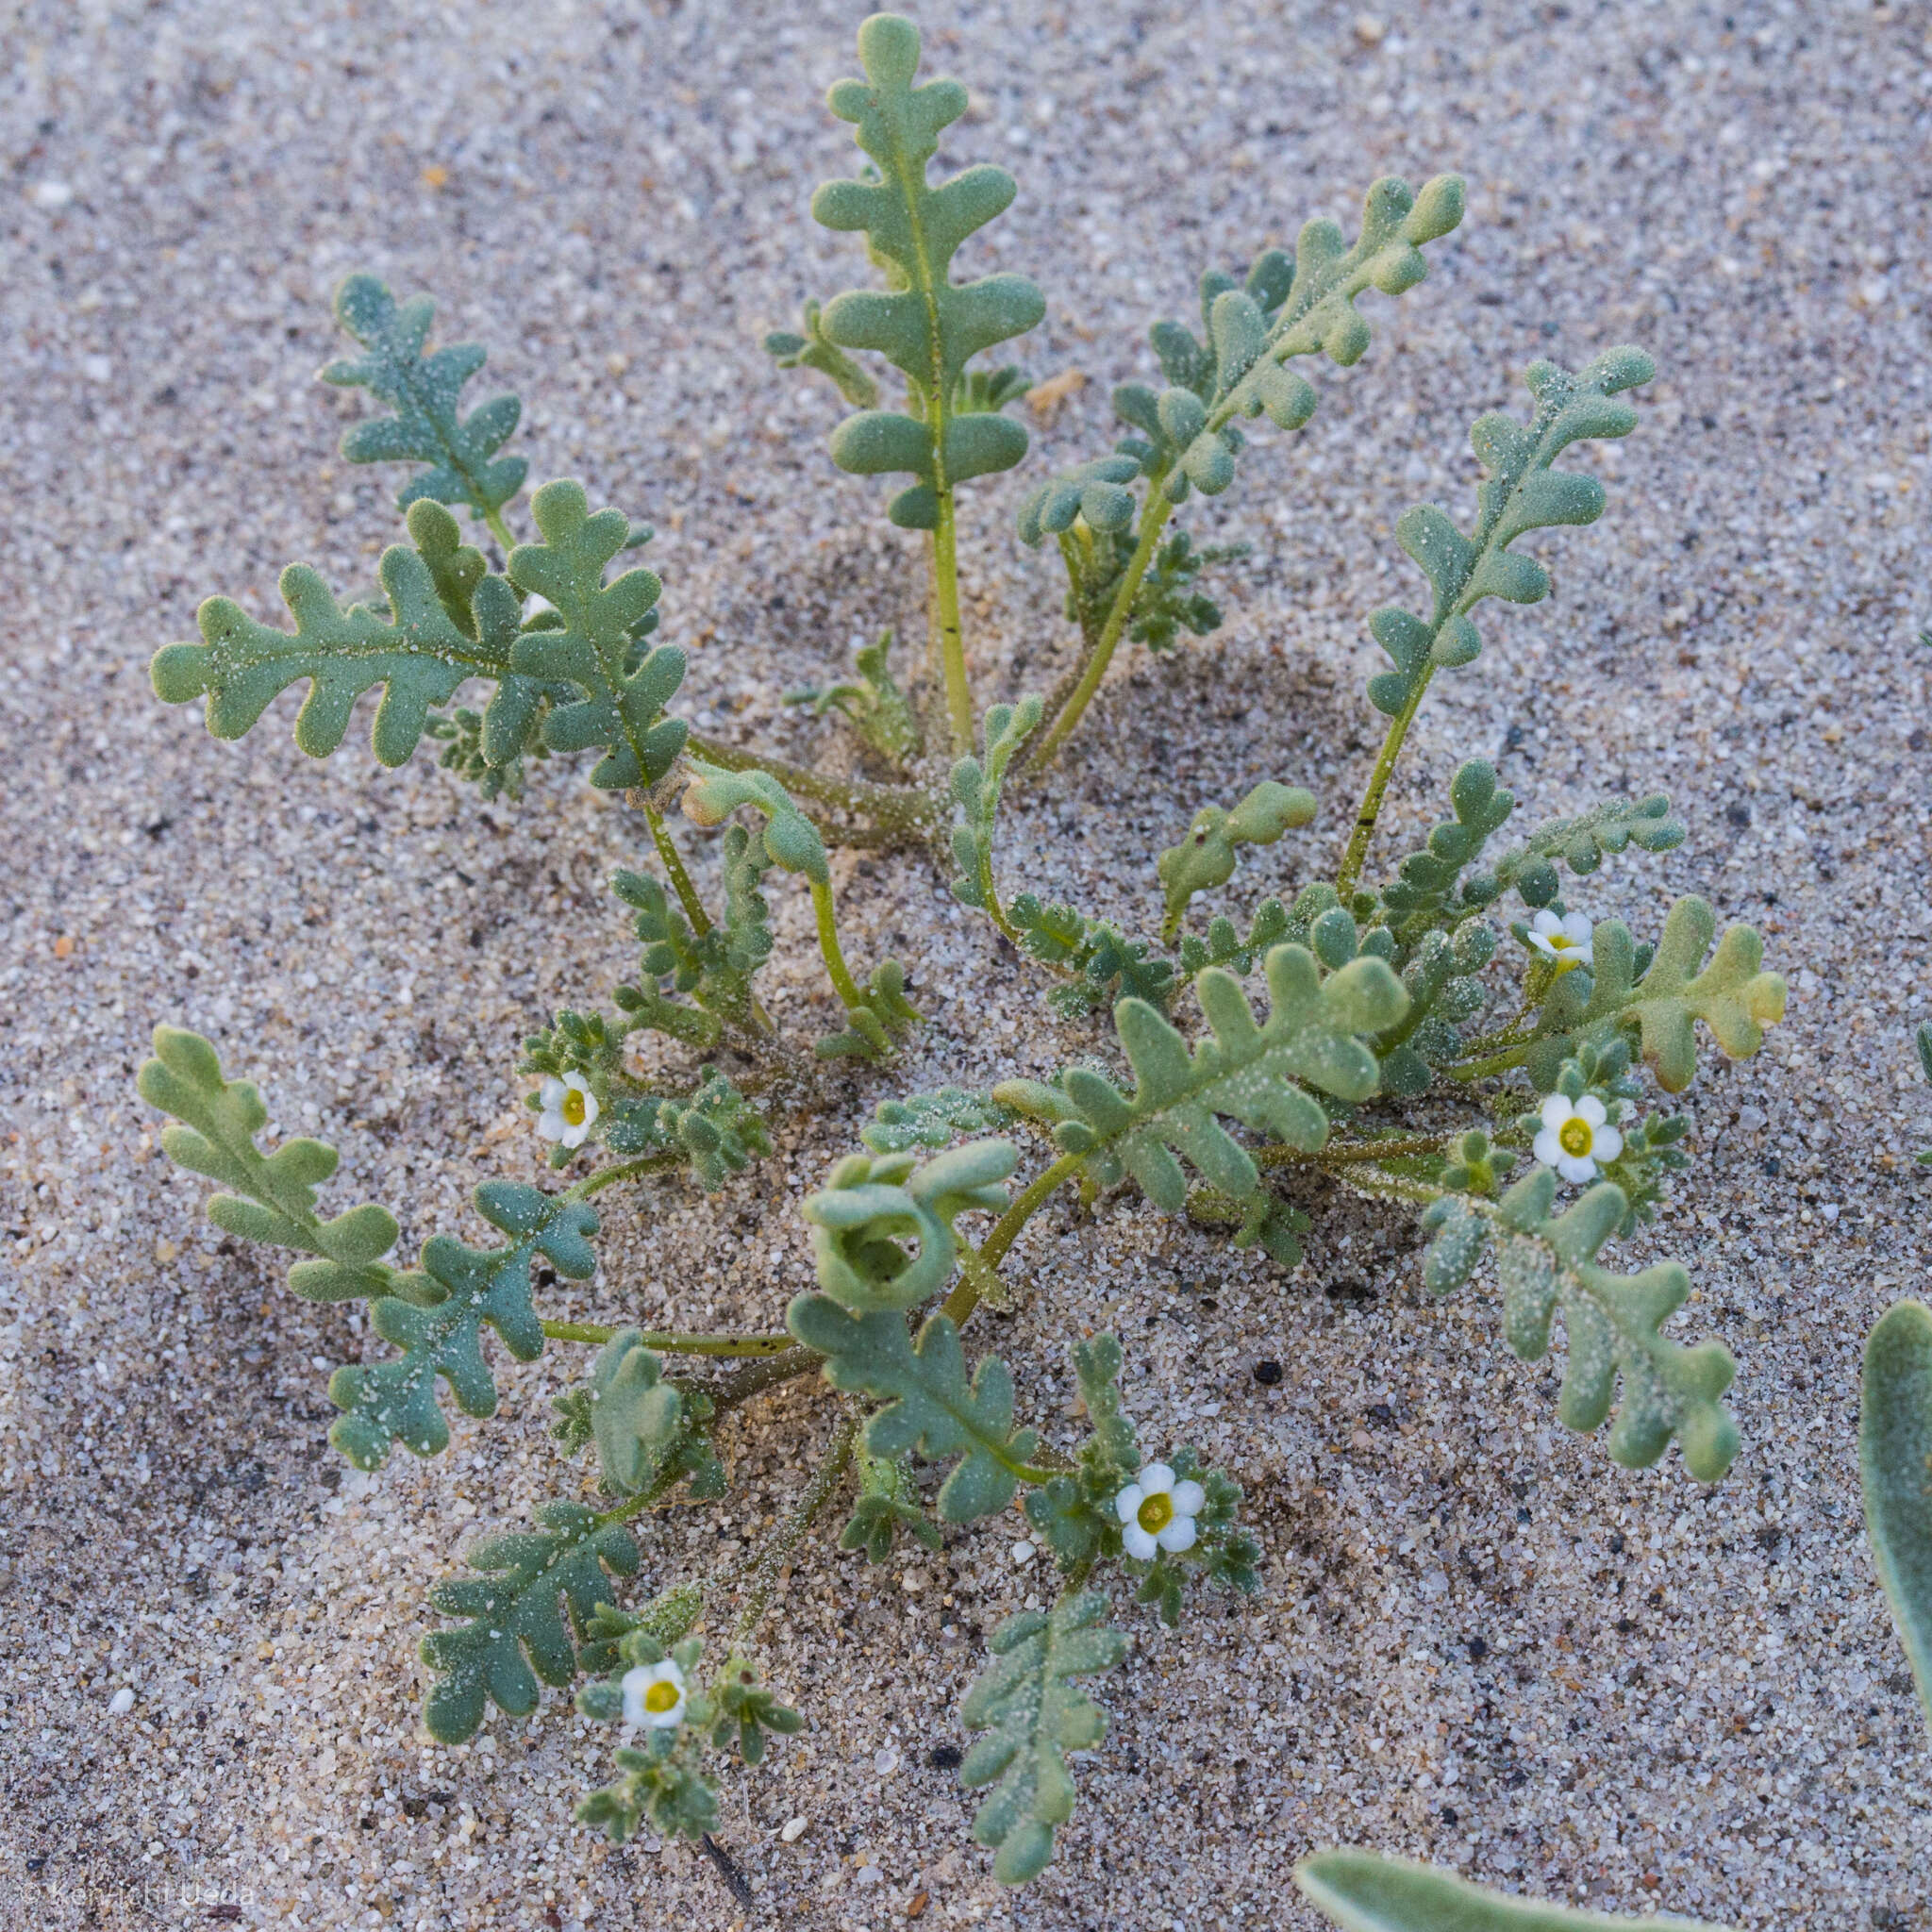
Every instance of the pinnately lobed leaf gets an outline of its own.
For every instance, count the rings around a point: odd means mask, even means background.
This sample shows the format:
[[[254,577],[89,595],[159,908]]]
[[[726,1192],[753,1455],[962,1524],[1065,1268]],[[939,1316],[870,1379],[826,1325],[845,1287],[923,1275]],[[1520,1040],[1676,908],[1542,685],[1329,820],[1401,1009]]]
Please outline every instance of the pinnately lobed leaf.
[[[1345,1932],[1613,1932],[1613,1928],[1691,1927],[1705,1924],[1674,1918],[1632,1918],[1569,1909],[1491,1891],[1426,1865],[1351,1849],[1330,1849],[1314,1853],[1295,1867],[1295,1882],[1308,1902]],[[1705,1926],[1705,1932],[1723,1932],[1723,1928]]]
[[[860,475],[908,473],[918,480],[893,497],[888,515],[901,527],[935,529],[954,484],[1014,466],[1027,451],[1026,429],[996,410],[959,410],[956,400],[971,357],[1033,328],[1045,315],[1040,289],[1023,275],[1000,273],[959,285],[949,277],[952,256],[968,237],[1007,209],[1016,191],[1012,176],[994,165],[975,166],[935,188],[926,179],[941,131],[967,110],[965,88],[946,80],[913,86],[921,50],[920,30],[905,18],[877,13],[861,24],[858,42],[866,78],[836,82],[826,97],[832,113],[854,125],[857,142],[875,165],[875,177],[827,182],[813,195],[812,215],[829,229],[866,234],[870,252],[887,269],[888,290],[846,291],[826,305],[819,321],[824,338],[840,348],[879,351],[903,373],[922,402],[919,414],[868,408],[845,420],[832,437],[832,458],[842,470]]]
[[[1877,1572],[1912,1669],[1923,1709],[1932,1724],[1932,1310],[1918,1301],[1903,1301],[1890,1307],[1871,1331],[1864,1353],[1859,1439],[1859,1459],[1867,1529]]]
[[[496,452],[518,425],[522,405],[514,394],[498,395],[464,418],[458,413],[460,391],[486,360],[486,351],[475,343],[448,345],[425,358],[422,353],[433,321],[433,304],[425,296],[398,306],[387,286],[372,275],[358,274],[345,279],[335,295],[335,319],[366,353],[328,363],[319,375],[333,385],[365,387],[396,414],[354,425],[341,441],[343,458],[358,463],[402,460],[428,465],[403,486],[396,500],[403,508],[425,497],[445,504],[466,504],[484,517],[498,512],[520,491],[528,468],[523,457],[496,458]]]
[[[1065,1594],[1049,1612],[1026,1611],[1007,1619],[990,1640],[994,1658],[968,1690],[960,1710],[966,1729],[988,1733],[974,1744],[959,1771],[970,1789],[999,1781],[974,1816],[974,1838],[983,1845],[997,1848],[993,1876],[1004,1885],[1019,1885],[1038,1875],[1052,1857],[1055,1830],[1072,1816],[1076,1797],[1066,1754],[1097,1747],[1105,1733],[1108,1714],[1073,1679],[1111,1669],[1125,1656],[1126,1639],[1105,1623],[1109,1606],[1104,1592]]]

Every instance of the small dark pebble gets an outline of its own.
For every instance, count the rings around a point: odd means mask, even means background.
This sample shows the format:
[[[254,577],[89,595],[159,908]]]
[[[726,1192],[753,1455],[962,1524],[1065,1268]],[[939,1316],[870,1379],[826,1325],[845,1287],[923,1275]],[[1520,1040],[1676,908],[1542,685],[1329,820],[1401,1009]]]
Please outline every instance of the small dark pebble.
[[[1284,1377],[1281,1363],[1273,1359],[1264,1359],[1254,1364],[1253,1373],[1256,1381],[1265,1387],[1272,1387],[1280,1383]]]
[[[1622,1531],[1611,1534],[1608,1546],[1612,1554],[1622,1555],[1624,1551],[1626,1546],[1626,1541]]]
[[[1441,1820],[1444,1824],[1453,1827],[1459,1823],[1459,1815],[1453,1807],[1443,1807],[1440,1814]]]
[[[962,1761],[962,1752],[957,1744],[947,1742],[933,1747],[928,1754],[927,1761],[930,1767],[939,1770],[952,1770],[958,1768]]]
[[[1470,1638],[1467,1642],[1467,1650],[1471,1663],[1480,1663],[1488,1655],[1489,1647],[1485,1639],[1480,1634]]]

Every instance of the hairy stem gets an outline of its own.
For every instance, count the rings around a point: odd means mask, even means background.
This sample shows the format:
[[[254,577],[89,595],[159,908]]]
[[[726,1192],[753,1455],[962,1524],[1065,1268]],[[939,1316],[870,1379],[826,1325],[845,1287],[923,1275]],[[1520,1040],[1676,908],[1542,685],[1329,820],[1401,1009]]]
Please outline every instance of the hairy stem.
[[[772,1596],[793,1550],[808,1532],[814,1519],[837,1491],[852,1461],[859,1419],[849,1415],[837,1427],[825,1456],[791,1511],[764,1538],[740,1574],[755,1577],[751,1593],[735,1627],[731,1641],[733,1650],[749,1640],[763,1618]]]
[[[978,1260],[989,1270],[995,1269],[1031,1216],[1069,1179],[1078,1172],[1082,1157],[1067,1153],[1043,1171],[1010,1205],[976,1253]],[[962,1327],[983,1297],[970,1275],[964,1276],[948,1296],[941,1311]]]
[[[493,508],[483,512],[486,525],[501,546],[506,560],[511,549],[515,547],[514,539],[502,515],[500,508]]]
[[[1029,761],[1028,770],[1036,774],[1047,767],[1075,727],[1101,683],[1131,613],[1134,603],[1173,506],[1164,490],[1166,470],[1158,470],[1149,477],[1149,494],[1142,512],[1140,538],[1099,637],[1068,699],[1052,722],[1050,730]]]
[[[974,741],[973,701],[965,663],[958,594],[954,498],[951,490],[941,486],[938,493],[939,508],[931,553],[934,595],[933,613],[955,758],[971,754]]]
[[[625,1181],[672,1170],[681,1165],[685,1157],[678,1151],[667,1151],[647,1156],[598,1169],[567,1190],[564,1198],[571,1200],[585,1200],[611,1186]]]
[[[642,1344],[653,1351],[708,1357],[771,1358],[794,1347],[791,1336],[728,1332],[706,1332],[643,1331],[641,1337]],[[550,1340],[601,1345],[612,1340],[622,1330],[598,1324],[547,1320],[541,1324],[543,1335]]]
[[[714,1404],[714,1414],[722,1414],[767,1390],[806,1374],[818,1367],[824,1358],[816,1350],[794,1343],[778,1354],[751,1361],[708,1388]]]
[[[693,932],[701,938],[712,929],[712,924],[689,875],[669,827],[654,806],[645,800],[642,808],[659,858],[664,866]]]
[[[1444,1070],[1448,1077],[1461,1083],[1467,1083],[1510,1071],[1522,1064],[1527,1051],[1528,1041],[1479,1060],[1452,1067]]]
[[[1282,1145],[1269,1145],[1255,1151],[1257,1165],[1267,1168],[1293,1165],[1333,1166],[1420,1156],[1441,1152],[1453,1136],[1445,1135],[1416,1135],[1328,1146],[1311,1153]]]
[[[1386,791],[1407,736],[1433,674],[1433,665],[1424,665],[1401,710],[1391,721],[1357,815],[1336,884],[1339,896],[1345,906],[1359,878],[1362,865],[1381,810]]]
[[[775,778],[796,798],[871,820],[879,833],[908,839],[926,835],[944,816],[943,803],[922,786],[884,785],[834,779],[794,762],[772,755],[745,750],[693,731],[689,740],[690,748],[704,760],[729,771],[762,771]]]

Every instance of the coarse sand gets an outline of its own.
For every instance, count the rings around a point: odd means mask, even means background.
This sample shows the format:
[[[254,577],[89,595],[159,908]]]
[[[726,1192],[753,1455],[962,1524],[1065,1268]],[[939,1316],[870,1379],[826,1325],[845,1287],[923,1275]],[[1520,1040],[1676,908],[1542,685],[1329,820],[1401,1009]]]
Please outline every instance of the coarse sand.
[[[315,1132],[342,1150],[330,1206],[393,1204],[407,1252],[438,1229],[475,1237],[478,1179],[542,1174],[514,1071],[518,1041],[558,1004],[606,1002],[633,966],[605,878],[641,852],[623,800],[594,795],[559,761],[519,805],[481,802],[427,757],[386,773],[351,742],[325,764],[291,742],[291,697],[248,741],[225,745],[155,700],[145,665],[222,591],[266,616],[291,558],[364,595],[392,535],[395,474],[347,465],[336,441],[363,402],[313,382],[333,352],[328,296],[344,273],[433,294],[526,403],[519,447],[658,530],[665,636],[691,652],[684,704],[699,727],[853,769],[839,723],[778,702],[887,625],[919,636],[918,540],[889,528],[875,486],[838,475],[829,387],[774,372],[758,344],[858,278],[858,250],[804,214],[816,180],[848,170],[850,133],[820,105],[852,69],[856,8],[32,0],[0,26],[0,581],[5,584],[4,1273],[0,1273],[0,1916],[8,1926],[884,1927],[1098,1932],[1315,1924],[1290,1882],[1294,1859],[1356,1841],[1441,1862],[1492,1884],[1736,1926],[1927,1924],[1928,1741],[1862,1539],[1854,1448],[1859,1341],[1932,1255],[1932,1092],[1919,1080],[1910,1026],[1928,1012],[1927,215],[1932,41],[1919,5],[1423,4],[1359,18],[1350,7],[1042,1],[925,9],[930,61],[973,90],[944,157],[1018,176],[1012,213],[973,242],[962,266],[1025,270],[1046,290],[1042,328],[1019,346],[1057,407],[1026,465],[966,493],[967,620],[975,674],[990,695],[1049,682],[1071,650],[1051,550],[1023,550],[1014,507],[1048,467],[1105,450],[1111,386],[1156,374],[1145,327],[1191,313],[1202,269],[1242,262],[1313,213],[1349,224],[1372,177],[1463,172],[1469,218],[1399,303],[1370,296],[1376,340],[1354,372],[1308,368],[1323,400],[1293,438],[1261,427],[1237,488],[1184,523],[1255,547],[1218,574],[1213,639],[1123,656],[1062,774],[1014,806],[1000,845],[1011,887],[1152,928],[1152,861],[1201,806],[1268,776],[1307,783],[1324,817],[1253,858],[1219,903],[1242,910],[1330,862],[1376,740],[1364,623],[1420,581],[1389,532],[1410,502],[1436,496],[1466,519],[1476,474],[1464,430],[1541,356],[1575,365],[1633,340],[1657,356],[1628,442],[1581,453],[1609,492],[1602,523],[1539,540],[1554,599],[1495,607],[1479,669],[1441,679],[1376,849],[1390,864],[1439,809],[1460,758],[1492,757],[1528,824],[1616,790],[1669,790],[1690,840],[1660,858],[1632,853],[1569,898],[1656,933],[1672,899],[1691,891],[1764,931],[1788,1022],[1740,1065],[1707,1063],[1688,1098],[1696,1166],[1621,1265],[1675,1256],[1696,1281],[1674,1333],[1719,1336],[1737,1357],[1743,1450],[1722,1483],[1699,1487],[1673,1451],[1626,1473],[1556,1414],[1560,1352],[1524,1365],[1503,1347],[1492,1274],[1436,1305],[1422,1291],[1410,1218],[1312,1200],[1306,1262],[1286,1275],[1131,1196],[1040,1216],[1015,1251],[1023,1297],[984,1323],[1050,1438],[1072,1439],[1067,1340],[1110,1323],[1126,1339],[1130,1407],[1145,1441],[1193,1441],[1244,1484],[1264,1589],[1252,1606],[1203,1598],[1176,1634],[1122,1605],[1129,1664],[1096,1686],[1113,1714],[1077,1813],[1038,1883],[1007,1894],[969,1839],[956,1703],[996,1621],[1043,1588],[1017,1517],[871,1571],[825,1527],[800,1550],[760,1656],[809,1723],[756,1772],[730,1772],[718,1842],[739,1876],[654,1835],[623,1851],[572,1823],[615,1737],[557,1693],[466,1748],[431,1745],[419,1722],[426,1589],[477,1535],[586,1492],[584,1465],[560,1463],[544,1425],[580,1350],[523,1366],[498,1349],[493,1421],[458,1420],[447,1454],[355,1476],[326,1445],[328,1369],[378,1347],[358,1316],[291,1297],[280,1265],[206,1220],[131,1088],[152,1026],[205,1031],[262,1083],[279,1132]],[[1058,1020],[921,854],[840,854],[836,870],[853,955],[909,961],[928,1024],[904,1062],[826,1075],[818,1114],[715,1198],[682,1184],[609,1198],[595,1283],[548,1290],[546,1307],[587,1320],[766,1326],[810,1276],[797,1200],[889,1094],[1112,1053],[1104,1028]],[[636,1590],[710,1571],[784,1507],[831,1424],[823,1390],[795,1384],[724,1430],[730,1498],[649,1518]],[[807,1039],[833,1023],[795,882],[774,887],[783,957],[761,982],[781,1025]]]

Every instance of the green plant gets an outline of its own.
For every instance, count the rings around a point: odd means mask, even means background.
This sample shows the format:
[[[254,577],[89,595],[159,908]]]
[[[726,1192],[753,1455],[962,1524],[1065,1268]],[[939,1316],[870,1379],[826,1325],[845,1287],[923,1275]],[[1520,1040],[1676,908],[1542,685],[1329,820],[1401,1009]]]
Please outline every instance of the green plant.
[[[1167,386],[1117,391],[1123,440],[1024,498],[1020,537],[1059,546],[1078,648],[1056,689],[978,709],[966,667],[956,543],[960,485],[1018,464],[1027,435],[1004,410],[1024,379],[973,360],[1035,325],[1044,304],[1024,276],[952,279],[954,251],[1014,195],[997,167],[928,182],[939,137],[967,102],[954,82],[916,85],[917,30],[883,14],[858,31],[864,75],[830,92],[871,165],[814,198],[820,222],[861,236],[885,285],[805,305],[803,332],[767,339],[778,365],[825,375],[853,408],[830,442],[844,471],[904,477],[887,515],[922,537],[931,625],[926,673],[901,689],[881,641],[808,703],[847,718],[891,781],[841,776],[714,742],[673,714],[686,659],[656,634],[661,582],[628,558],[650,535],[562,480],[531,496],[532,541],[510,533],[522,459],[497,456],[517,417],[507,398],[460,418],[456,397],[482,352],[425,349],[430,309],[355,277],[337,307],[368,354],[324,375],[366,385],[397,413],[350,434],[345,455],[427,464],[404,490],[407,540],[383,555],[378,599],[343,608],[312,570],[283,574],[292,632],[210,599],[196,641],[163,648],[152,675],[164,700],[204,699],[210,731],[239,737],[289,685],[308,681],[296,741],[324,757],[376,685],[375,754],[397,764],[429,733],[457,778],[516,797],[527,759],[596,752],[589,782],[627,797],[658,862],[612,880],[641,951],[610,1012],[564,1008],[526,1040],[519,1065],[560,1192],[490,1182],[475,1197],[503,1245],[431,1240],[411,1269],[391,1261],[398,1223],[375,1205],[321,1220],[315,1196],[336,1156],[311,1140],[259,1149],[265,1107],[201,1039],[163,1027],[140,1079],[175,1159],[223,1185],[208,1212],[228,1230],[295,1250],[297,1295],[368,1301],[374,1335],[397,1352],[336,1372],[337,1447],[363,1467],[447,1442],[439,1381],[467,1416],[494,1408],[484,1328],[521,1359],[554,1342],[599,1351],[553,1427],[566,1456],[594,1449],[596,1497],[545,1505],[539,1530],[481,1543],[431,1607],[471,1622],[425,1639],[431,1733],[447,1740],[591,1672],[578,1708],[649,1731],[579,1815],[608,1830],[707,1831],[717,1813],[709,1752],[734,1745],[748,1762],[795,1724],[746,1660],[788,1556],[850,1477],[858,1499],[840,1542],[882,1561],[903,1532],[927,1546],[1019,1495],[1062,1581],[1056,1604],[1004,1624],[962,1718],[981,1732],[962,1774],[992,1788],[974,1827],[1007,1882],[1039,1872],[1074,1802],[1067,1757],[1100,1742],[1105,1715],[1083,1684],[1122,1659],[1111,1590],[1123,1581],[1172,1624],[1194,1587],[1257,1588],[1238,1485],[1182,1447],[1150,1458],[1123,1412],[1112,1338],[1074,1342],[1087,1430],[1059,1446],[1024,1420],[1009,1366],[965,1340],[977,1307],[1010,1295],[1001,1266],[1032,1215],[1067,1188],[1090,1209],[1122,1188],[1294,1266],[1312,1178],[1421,1209],[1430,1291],[1457,1291],[1493,1247],[1508,1347],[1540,1357],[1558,1309],[1570,1337],[1560,1417],[1590,1432],[1622,1395],[1609,1453],[1643,1465],[1677,1436],[1693,1474],[1715,1480],[1735,1453],[1726,1351],[1664,1333],[1689,1285],[1674,1263],[1620,1275],[1601,1258],[1684,1164],[1682,1122],[1646,1113],[1642,1068],[1672,1093],[1692,1079],[1699,1020],[1729,1054],[1750,1054],[1784,999],[1748,927],[1715,934],[1708,908],[1680,900],[1654,945],[1563,905],[1559,868],[1586,878],[1612,853],[1670,850],[1685,836],[1661,796],[1606,801],[1486,861],[1515,804],[1481,759],[1456,772],[1447,818],[1378,885],[1366,871],[1391,774],[1433,677],[1478,660],[1482,601],[1538,602],[1551,580],[1517,540],[1601,513],[1602,486],[1557,460],[1581,441],[1629,434],[1649,358],[1613,347],[1577,373],[1533,364],[1530,421],[1485,415],[1471,435],[1486,473],[1470,532],[1424,504],[1395,526],[1431,590],[1424,611],[1378,610],[1369,625],[1391,665],[1368,686],[1387,734],[1332,871],[1240,922],[1218,912],[1190,931],[1195,902],[1316,815],[1313,793],[1272,779],[1216,803],[1147,868],[1163,906],[1158,941],[1001,881],[1000,811],[1077,731],[1123,639],[1163,649],[1219,622],[1193,581],[1215,554],[1169,525],[1175,510],[1237,480],[1255,418],[1291,433],[1317,406],[1299,359],[1353,366],[1371,341],[1359,297],[1409,291],[1463,211],[1459,179],[1374,184],[1354,242],[1323,219],[1236,276],[1203,277],[1201,335],[1169,322],[1152,331]],[[832,1106],[819,1063],[845,1058],[876,1084],[921,1020],[896,959],[855,972],[839,930],[835,849],[845,842],[931,851],[1076,1033],[1056,1077],[884,1096],[805,1210],[819,1283],[766,1334],[613,1331],[538,1309],[532,1263],[579,1280],[595,1269],[596,1196],[641,1177],[677,1174],[710,1191],[771,1152],[773,1126]],[[644,1512],[675,1489],[701,1500],[725,1485],[713,1440],[728,1417],[777,1383],[811,1374],[836,1395],[827,1444],[797,1505],[736,1572],[681,1581],[636,1614],[617,1607]],[[839,1022],[808,1054],[777,1035],[757,991],[786,874],[805,882]],[[719,833],[722,909],[705,903],[666,815],[678,790],[687,821]],[[741,1585],[747,1599],[713,1673],[693,1632]],[[648,1033],[686,1073],[645,1077],[629,1048]],[[469,508],[500,553],[467,543],[448,505]],[[475,677],[494,684],[482,710],[444,710]],[[706,1058],[728,1047],[754,1070],[740,1085]]]

